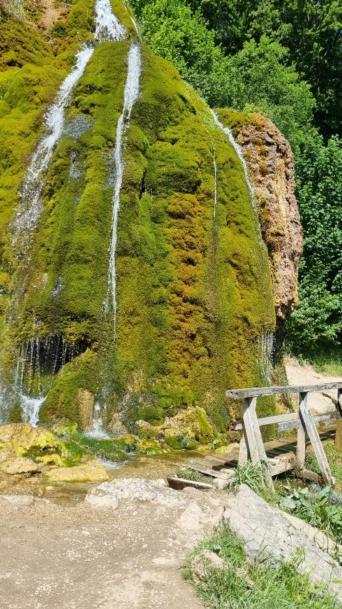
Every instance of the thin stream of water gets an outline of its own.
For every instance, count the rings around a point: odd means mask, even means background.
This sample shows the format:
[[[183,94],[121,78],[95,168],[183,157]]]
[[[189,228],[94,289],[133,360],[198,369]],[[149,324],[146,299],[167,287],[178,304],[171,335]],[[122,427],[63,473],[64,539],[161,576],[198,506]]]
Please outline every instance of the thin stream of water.
[[[124,142],[124,136],[129,127],[131,114],[134,105],[138,98],[140,89],[141,61],[141,53],[139,44],[132,43],[129,50],[128,57],[128,68],[126,82],[124,92],[124,101],[122,113],[118,120],[116,132],[116,140],[114,153],[115,171],[115,180],[113,202],[111,237],[109,252],[108,283],[108,292],[105,307],[108,312],[111,303],[113,314],[113,318],[114,336],[116,328],[117,303],[116,296],[116,255],[117,241],[118,221],[120,206],[120,198],[124,172],[123,148]]]
[[[95,47],[92,45],[79,50],[76,56],[76,63],[69,75],[64,79],[54,102],[48,109],[45,116],[45,134],[39,143],[32,157],[20,194],[20,201],[14,225],[14,234],[13,243],[19,256],[24,254],[29,256],[32,234],[38,223],[42,208],[42,195],[45,183],[45,176],[53,155],[56,145],[63,133],[65,120],[65,111],[75,87],[84,73]],[[109,0],[96,0],[95,9],[95,29],[94,38],[95,42],[123,40],[127,34],[126,30],[113,13]],[[24,378],[25,363],[20,352],[18,356],[19,367],[16,373],[15,384],[21,406],[23,419],[35,426],[39,423],[39,412],[45,398],[43,395],[33,396],[26,394],[24,388]],[[39,373],[39,364],[38,339],[32,339],[28,365],[31,377],[36,371],[38,362],[38,375]],[[21,365],[21,374],[17,373]],[[32,377],[28,384],[32,386]],[[35,348],[33,341],[38,341]]]

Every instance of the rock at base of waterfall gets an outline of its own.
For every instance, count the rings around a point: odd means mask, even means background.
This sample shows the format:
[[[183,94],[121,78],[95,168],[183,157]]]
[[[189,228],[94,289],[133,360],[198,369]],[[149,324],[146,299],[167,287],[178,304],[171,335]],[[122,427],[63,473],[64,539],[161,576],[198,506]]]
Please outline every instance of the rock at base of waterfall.
[[[31,495],[1,495],[0,498],[0,504],[10,504],[11,508],[13,507],[16,508],[25,508],[29,507],[33,504],[35,500],[33,496]]]
[[[245,485],[241,485],[236,493],[230,493],[227,497],[223,520],[232,532],[240,538],[244,545],[247,559],[253,562],[256,561],[270,564],[285,563],[298,559],[298,551],[303,557],[298,567],[301,572],[306,573],[315,584],[327,586],[332,593],[342,594],[342,568],[327,550],[334,548],[338,551],[337,545],[327,538],[326,543],[322,545],[322,536],[327,537],[320,531],[295,518],[295,520],[283,511],[270,505]]]
[[[46,429],[33,427],[27,423],[16,423],[14,424],[8,424],[0,426],[0,451],[7,449],[11,450],[18,456],[30,456],[34,454],[34,458],[38,461],[40,455],[45,455],[48,453],[59,453],[62,443],[53,433]]]
[[[0,467],[3,472],[10,475],[23,474],[34,474],[40,471],[40,466],[31,459],[24,457],[16,457],[3,462]]]
[[[68,467],[53,468],[45,473],[46,478],[51,482],[76,482],[80,483],[91,482],[101,482],[109,479],[107,471],[102,463],[94,459],[94,460],[76,466]]]

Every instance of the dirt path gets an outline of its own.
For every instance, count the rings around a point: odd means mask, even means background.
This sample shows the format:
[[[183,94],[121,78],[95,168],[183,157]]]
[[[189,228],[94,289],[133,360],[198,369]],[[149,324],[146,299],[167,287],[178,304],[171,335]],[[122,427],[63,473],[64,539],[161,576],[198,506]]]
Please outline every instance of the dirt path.
[[[201,609],[202,605],[195,595],[191,586],[182,577],[181,568],[192,547],[209,532],[222,515],[222,495],[189,490],[180,493],[166,489],[174,495],[166,501],[143,501],[133,497],[119,501],[118,509],[95,508],[83,502],[71,507],[53,504],[43,499],[26,498],[31,505],[16,506],[0,496],[0,595],[1,609]]]
[[[288,381],[289,385],[311,385],[339,381],[337,382],[342,382],[342,376],[332,376],[317,372],[311,365],[300,365],[296,359],[288,357],[285,363]],[[320,414],[327,411],[336,409],[331,399],[319,393],[311,393],[308,398],[308,402],[311,409],[314,414]],[[324,392],[336,398],[336,390]]]

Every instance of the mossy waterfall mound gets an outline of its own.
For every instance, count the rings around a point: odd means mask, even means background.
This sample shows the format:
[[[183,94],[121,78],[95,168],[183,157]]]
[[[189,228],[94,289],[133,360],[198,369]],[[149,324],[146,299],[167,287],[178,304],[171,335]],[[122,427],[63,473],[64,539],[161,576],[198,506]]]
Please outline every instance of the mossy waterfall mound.
[[[2,329],[2,378],[10,387],[7,392],[8,411],[13,418],[19,403],[15,388],[18,379],[32,396],[44,395],[39,418],[44,422],[66,417],[86,427],[98,402],[107,428],[119,417],[131,431],[143,428],[137,420],[159,425],[187,407],[208,416],[215,432],[226,429],[228,419],[236,417],[234,406],[227,403],[223,394],[227,388],[267,383],[264,338],[274,330],[274,311],[269,261],[240,159],[207,106],[180,77],[175,69],[142,44],[140,90],[123,134],[123,172],[116,242],[116,316],[114,329],[108,268],[113,216],[113,196],[117,169],[114,155],[118,120],[122,112],[130,40],[98,43],[66,109],[64,131],[55,148],[44,179],[41,215],[26,250],[22,251],[6,228],[14,217],[18,191],[39,136],[36,129],[65,72],[53,79],[23,103],[19,80],[25,74],[44,67],[44,56],[27,55],[15,74],[7,64],[1,94],[11,110],[0,121],[13,121],[17,112],[26,133],[16,130],[16,146],[9,157],[7,174],[0,176],[0,194],[8,197],[3,226],[2,274],[5,284]],[[7,151],[11,148],[14,128],[7,122],[4,137]],[[63,66],[63,53],[56,56]],[[10,93],[17,86],[17,95]]]

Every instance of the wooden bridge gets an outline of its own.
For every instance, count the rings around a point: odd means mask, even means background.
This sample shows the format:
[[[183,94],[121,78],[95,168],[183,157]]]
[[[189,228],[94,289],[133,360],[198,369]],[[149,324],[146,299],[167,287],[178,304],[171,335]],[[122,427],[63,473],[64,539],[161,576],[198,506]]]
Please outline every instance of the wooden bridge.
[[[328,437],[336,428],[336,420],[342,419],[342,383],[334,382],[316,385],[294,386],[279,386],[230,390],[225,393],[228,398],[242,401],[242,419],[233,425],[232,429],[241,430],[242,434],[238,452],[232,451],[226,455],[211,455],[193,462],[186,466],[207,476],[221,480],[222,485],[234,476],[234,471],[230,468],[234,464],[244,465],[249,459],[255,466],[264,462],[267,466],[266,470],[271,478],[284,472],[294,470],[297,476],[318,482],[322,480],[331,486],[335,482],[331,472],[322,441]],[[299,398],[299,406],[298,411],[264,417],[257,417],[257,399],[263,396],[280,395],[297,394]],[[310,393],[324,392],[330,390],[336,390],[336,398],[330,397],[335,407],[333,411],[317,416],[311,414],[308,404],[308,397]],[[269,425],[278,425],[279,430],[297,429],[297,435],[295,440],[283,439],[264,443],[260,428]],[[321,475],[306,469],[305,464],[307,443],[311,443],[313,451],[318,463]],[[176,479],[169,479],[170,485],[180,488],[182,483]]]

